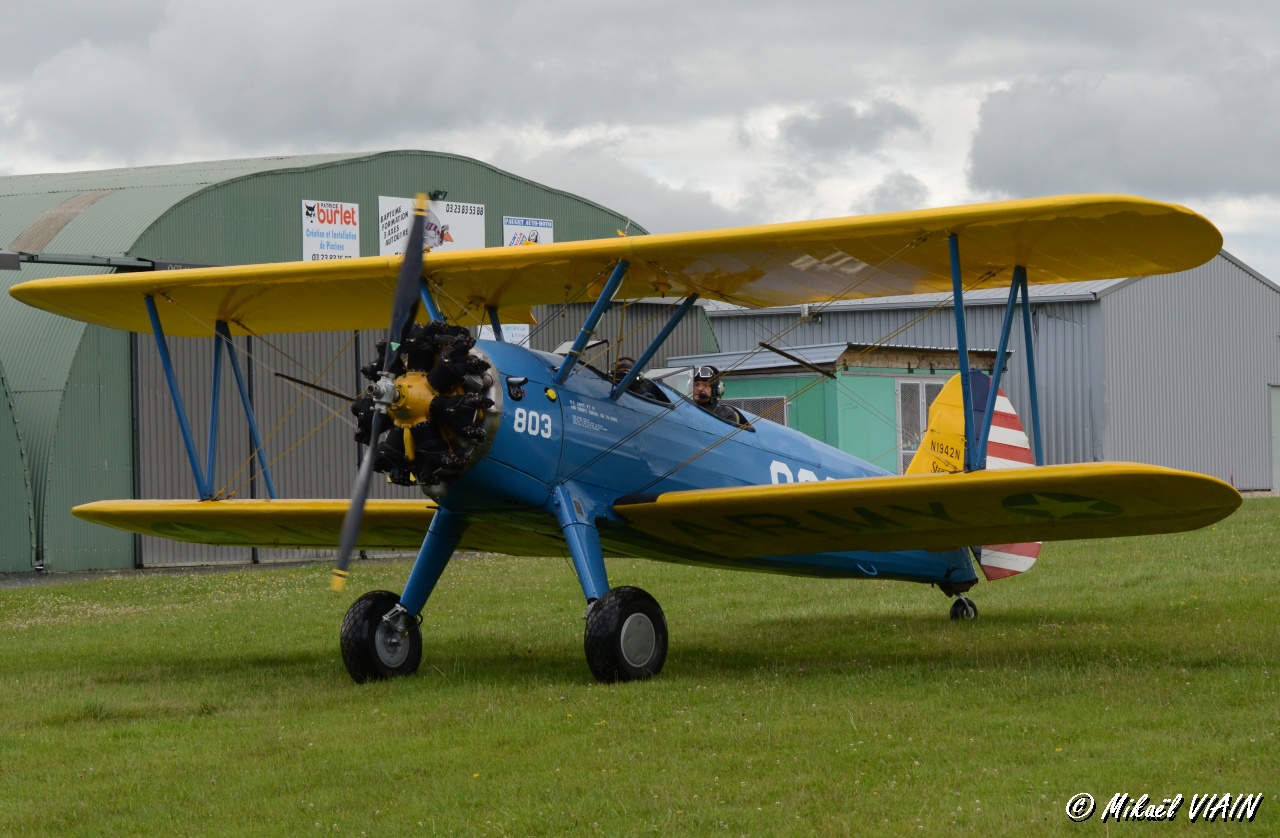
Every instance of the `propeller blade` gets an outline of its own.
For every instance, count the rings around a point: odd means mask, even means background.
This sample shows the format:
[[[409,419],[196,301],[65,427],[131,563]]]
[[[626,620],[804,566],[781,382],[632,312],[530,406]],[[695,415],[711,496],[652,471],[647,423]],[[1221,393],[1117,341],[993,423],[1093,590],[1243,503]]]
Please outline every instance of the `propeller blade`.
[[[413,220],[394,294],[387,351],[383,371],[390,370],[399,356],[399,351],[405,332],[414,319],[420,300],[419,290],[423,272],[423,255],[426,206],[425,196],[418,194]]]
[[[384,357],[383,373],[389,372],[398,360],[405,333],[413,321],[419,304],[419,285],[422,279],[426,197],[418,194],[413,219],[393,298],[387,350]],[[389,421],[383,401],[372,417],[369,449],[359,471],[351,493],[351,501],[343,521],[337,558],[331,575],[331,588],[338,592],[344,590],[348,576],[348,568],[362,522],[364,508],[377,455],[376,448],[379,438]]]
[[[377,458],[377,448],[378,438],[382,431],[386,415],[380,412],[374,412],[371,424],[370,444],[353,486],[350,504],[344,518],[340,536],[339,551],[331,576],[331,589],[337,592],[344,590],[348,576],[348,568],[362,522],[364,507],[372,477],[373,466]]]

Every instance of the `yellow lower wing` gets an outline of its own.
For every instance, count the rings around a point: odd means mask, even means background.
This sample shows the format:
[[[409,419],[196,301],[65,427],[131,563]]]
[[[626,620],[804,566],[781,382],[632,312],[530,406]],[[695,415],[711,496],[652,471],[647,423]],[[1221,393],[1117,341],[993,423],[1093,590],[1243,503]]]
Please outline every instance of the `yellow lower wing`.
[[[1228,516],[1243,500],[1233,487],[1212,477],[1143,464],[1099,463],[953,474],[897,476],[665,493],[643,501],[616,504],[614,509],[638,531],[666,542],[730,557],[766,556],[859,550],[948,549],[972,545],[1141,535],[1195,530]]]
[[[234,500],[204,502],[177,500],[124,500],[102,501],[74,507],[73,514],[84,520],[140,534],[181,541],[228,546],[336,549],[348,500]],[[366,503],[357,549],[417,550],[421,544],[432,519],[434,506],[421,500],[371,500]],[[532,531],[480,524],[468,528],[459,548],[522,555],[564,555],[563,539],[549,539]]]
[[[948,549],[967,545],[1139,535],[1193,530],[1224,518],[1241,505],[1241,495],[1228,484],[1207,476],[1142,464],[1104,463],[937,475],[915,475],[665,493],[645,501],[616,504],[615,508],[637,533],[675,546],[729,558],[859,550]],[[81,519],[141,534],[204,544],[297,548],[335,548],[348,502],[344,500],[230,500],[216,501],[125,500],[95,502],[72,510]],[[358,549],[416,549],[421,545],[435,507],[420,500],[371,500],[366,506]],[[478,519],[466,532],[459,548],[522,555],[564,555],[564,541],[555,535]],[[646,556],[645,547],[636,545],[629,553]]]

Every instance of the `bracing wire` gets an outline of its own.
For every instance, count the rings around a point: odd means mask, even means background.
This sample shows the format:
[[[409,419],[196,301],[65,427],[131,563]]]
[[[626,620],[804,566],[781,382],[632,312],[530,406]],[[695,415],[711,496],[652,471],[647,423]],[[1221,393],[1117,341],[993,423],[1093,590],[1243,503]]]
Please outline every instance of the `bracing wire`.
[[[316,374],[305,365],[268,341],[261,335],[254,332],[238,321],[232,321],[248,335],[253,337],[297,364],[316,379],[317,384],[325,380]],[[194,314],[163,293],[161,297],[195,322],[209,330],[210,334],[216,336],[216,329],[206,321]],[[252,353],[244,349],[239,349],[240,353],[245,359],[266,372],[273,373],[279,371],[256,353]],[[294,387],[306,397],[311,399],[323,407],[326,406],[307,387],[285,380],[288,386]],[[347,420],[350,426],[355,428],[355,421]]]
[[[324,405],[324,409],[330,411],[327,417],[266,464],[268,468],[275,465],[304,441],[341,414],[351,402],[333,410]],[[262,440],[263,447],[277,433],[302,404],[304,396],[300,395],[287,412],[283,414],[271,430]],[[354,343],[355,332],[351,336],[316,378],[321,380]],[[217,495],[222,495],[236,478],[252,463],[254,455],[251,453],[224,485]],[[250,481],[246,480],[227,493],[228,497],[234,495]]]
[[[329,405],[321,401],[305,386],[282,379],[288,385],[299,391],[299,395],[292,406],[260,441],[264,449],[289,418],[298,408],[304,399],[310,399],[328,414],[320,423],[267,463],[268,468],[277,463],[286,455],[332,420],[341,417],[350,427],[355,427],[355,421],[341,416],[345,408],[331,409]],[[320,373],[316,373],[284,350],[236,321],[237,326],[272,349],[295,363],[319,382],[345,353],[355,339],[354,333]],[[250,481],[244,480],[233,489],[228,490],[231,485],[252,462],[258,451],[254,451],[241,464],[214,497],[232,497]],[[257,354],[236,346],[233,340],[227,344],[227,351],[240,353],[247,361],[272,374],[278,370]],[[216,329],[165,294],[160,296],[192,320],[210,331],[218,339]]]

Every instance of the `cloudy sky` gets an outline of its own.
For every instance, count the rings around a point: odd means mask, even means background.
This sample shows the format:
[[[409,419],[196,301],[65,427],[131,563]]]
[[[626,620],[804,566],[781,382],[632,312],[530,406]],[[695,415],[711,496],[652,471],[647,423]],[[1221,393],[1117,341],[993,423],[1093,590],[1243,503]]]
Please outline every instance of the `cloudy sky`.
[[[0,175],[297,153],[426,149],[468,155],[627,213],[654,233],[1077,192],[1124,192],[1183,203],[1212,218],[1225,233],[1226,248],[1276,281],[1280,273],[1280,4],[1258,0],[1028,2],[1021,0],[770,3],[710,0],[617,4],[592,0],[429,2],[66,0],[9,9],[0,73]]]

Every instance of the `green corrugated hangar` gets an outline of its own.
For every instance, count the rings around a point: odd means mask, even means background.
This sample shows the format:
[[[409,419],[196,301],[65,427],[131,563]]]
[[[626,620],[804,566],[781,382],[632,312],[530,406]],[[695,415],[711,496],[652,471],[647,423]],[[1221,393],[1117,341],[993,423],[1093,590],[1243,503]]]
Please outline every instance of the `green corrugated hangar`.
[[[304,258],[304,201],[338,202],[359,207],[359,255],[378,255],[380,198],[444,191],[450,200],[484,207],[483,246],[503,245],[505,217],[550,221],[556,242],[613,236],[629,219],[581,198],[531,182],[468,158],[419,150],[380,153],[298,156],[0,178],[0,243],[13,270],[0,271],[3,287],[42,277],[159,268],[167,263],[223,265],[292,261]],[[140,538],[81,522],[69,513],[72,506],[97,499],[143,497],[197,497],[152,337],[121,333],[74,322],[23,306],[4,293],[0,300],[0,572],[57,571],[268,559],[277,551],[200,547]],[[326,381],[343,392],[358,392],[358,367],[373,355],[374,332],[236,338],[236,349],[247,357],[251,395],[281,497],[346,497],[357,455],[343,404],[273,378],[273,371]],[[221,440],[215,470],[220,491],[262,497],[257,463],[246,457],[252,450],[237,399],[227,396],[220,405]],[[198,444],[203,443],[209,419],[212,340],[171,338],[169,343]],[[116,267],[85,266],[96,260]]]

